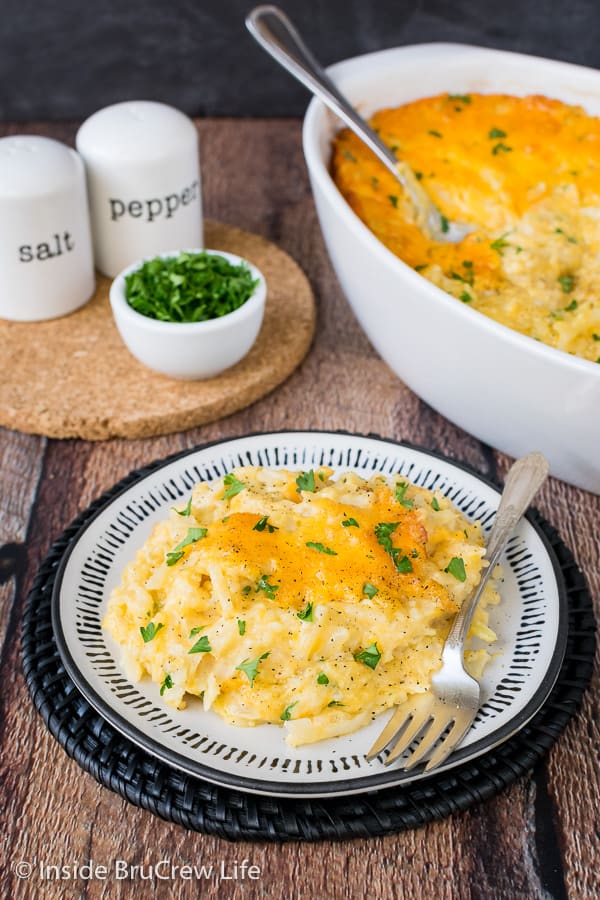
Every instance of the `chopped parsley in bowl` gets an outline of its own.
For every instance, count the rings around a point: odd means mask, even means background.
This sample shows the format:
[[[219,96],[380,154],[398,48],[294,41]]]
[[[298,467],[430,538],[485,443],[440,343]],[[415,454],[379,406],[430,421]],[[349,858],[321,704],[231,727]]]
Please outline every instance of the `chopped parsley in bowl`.
[[[246,262],[242,260],[239,265],[222,255],[206,252],[183,252],[171,256],[160,256],[149,260],[125,276],[125,294],[128,304],[140,314],[161,321],[186,323],[204,321],[222,317],[242,306],[252,295],[258,284]]]
[[[116,325],[127,348],[142,364],[171,378],[193,380],[211,378],[239,362],[250,350],[258,335],[263,319],[267,291],[264,275],[251,263],[234,254],[210,250],[186,250],[166,253],[152,259],[139,261],[128,267],[115,278],[110,289],[110,301]]]

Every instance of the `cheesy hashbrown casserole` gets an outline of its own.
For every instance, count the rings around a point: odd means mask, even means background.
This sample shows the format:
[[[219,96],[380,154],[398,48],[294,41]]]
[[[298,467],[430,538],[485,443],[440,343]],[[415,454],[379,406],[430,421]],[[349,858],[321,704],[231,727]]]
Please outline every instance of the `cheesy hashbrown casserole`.
[[[287,744],[296,746],[356,731],[381,712],[401,702],[411,693],[426,691],[441,660],[441,649],[454,613],[481,577],[484,549],[479,523],[471,524],[442,494],[413,486],[402,477],[374,476],[368,481],[351,472],[335,475],[329,467],[303,473],[245,466],[216,481],[196,484],[186,507],[172,511],[168,520],[160,522],[124,572],[119,586],[112,592],[103,626],[120,645],[126,674],[136,682],[147,674],[158,685],[165,704],[180,709],[186,706],[186,695],[196,695],[227,722],[235,726],[285,725]],[[489,584],[475,615],[470,634],[489,644],[495,640],[485,608],[500,599],[493,584]],[[467,652],[467,664],[478,677],[490,655],[485,645]]]
[[[475,230],[457,245],[429,240],[416,224],[413,207],[396,180],[356,136],[344,129],[334,141],[332,168],[334,180],[353,210],[391,251],[440,288],[501,323],[548,345],[595,362],[600,362],[600,119],[587,115],[583,109],[541,96],[516,97],[504,95],[454,95],[444,94],[376,112],[370,123],[400,160],[408,163],[446,219],[475,225]]]

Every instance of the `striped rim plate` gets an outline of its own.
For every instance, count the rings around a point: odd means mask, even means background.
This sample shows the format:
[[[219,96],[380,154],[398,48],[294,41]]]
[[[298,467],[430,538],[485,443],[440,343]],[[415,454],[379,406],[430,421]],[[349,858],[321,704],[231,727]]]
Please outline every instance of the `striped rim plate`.
[[[69,675],[92,706],[121,733],[168,764],[213,783],[250,792],[287,797],[321,797],[374,791],[426,777],[421,770],[407,773],[383,766],[383,757],[368,763],[364,756],[388,718],[388,712],[356,733],[292,750],[285,744],[283,729],[269,725],[245,729],[230,726],[193,699],[185,710],[173,711],[162,703],[157,686],[147,681],[130,683],[119,664],[119,648],[100,627],[110,592],[118,584],[123,569],[171,506],[188,497],[191,487],[199,480],[214,480],[238,465],[260,465],[301,470],[325,464],[339,470],[353,470],[368,478],[375,473],[401,475],[426,488],[441,490],[470,520],[479,520],[488,533],[500,498],[498,489],[467,467],[420,448],[375,437],[312,431],[257,434],[215,443],[178,454],[152,466],[117,493],[80,529],[62,559],[52,597],[52,620],[59,651]],[[567,601],[559,565],[545,536],[532,520],[522,519],[501,561],[505,578],[501,587],[502,603],[491,610],[491,624],[499,638],[482,680],[483,702],[471,731],[440,771],[480,756],[506,740],[526,724],[543,705],[559,673],[567,639]]]

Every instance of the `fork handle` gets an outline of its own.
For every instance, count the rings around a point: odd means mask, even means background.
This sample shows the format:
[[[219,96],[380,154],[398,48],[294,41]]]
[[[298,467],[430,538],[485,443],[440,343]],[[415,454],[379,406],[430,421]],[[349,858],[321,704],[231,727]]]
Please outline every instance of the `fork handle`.
[[[516,461],[508,472],[487,547],[486,558],[489,564],[485,570],[478,586],[463,603],[454,620],[444,647],[442,659],[460,652],[461,658],[468,631],[474,612],[502,552],[516,525],[529,506],[533,498],[548,475],[549,467],[547,460],[541,453],[534,452]]]

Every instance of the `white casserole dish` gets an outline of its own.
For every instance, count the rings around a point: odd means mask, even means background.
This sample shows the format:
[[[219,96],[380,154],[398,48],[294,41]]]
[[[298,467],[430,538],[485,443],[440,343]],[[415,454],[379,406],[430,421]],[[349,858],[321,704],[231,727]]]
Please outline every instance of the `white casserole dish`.
[[[600,365],[551,348],[504,326],[461,303],[419,275],[384,246],[348,206],[329,174],[332,139],[341,124],[318,100],[312,100],[304,120],[303,145],[319,219],[336,274],[359,321],[378,352],[405,383],[436,410],[483,441],[513,456],[540,449],[549,459],[553,476],[600,494]],[[519,96],[541,94],[584,107],[591,115],[600,115],[600,73],[586,68],[514,53],[453,44],[426,44],[384,50],[338,63],[328,70],[342,90],[366,117],[378,109],[445,92],[454,93],[506,93]]]

